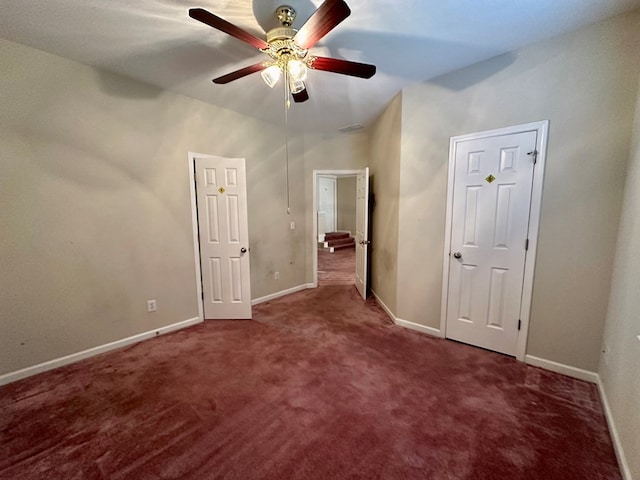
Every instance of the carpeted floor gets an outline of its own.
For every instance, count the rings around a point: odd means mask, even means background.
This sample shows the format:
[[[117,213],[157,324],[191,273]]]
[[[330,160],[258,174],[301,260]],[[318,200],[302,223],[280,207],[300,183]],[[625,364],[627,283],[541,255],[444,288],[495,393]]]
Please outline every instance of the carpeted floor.
[[[355,248],[349,248],[339,249],[331,253],[326,249],[318,248],[318,286],[329,285],[355,285]]]
[[[595,386],[524,365],[508,357],[396,327],[373,300],[362,302],[353,286],[327,286],[298,293],[254,307],[255,321],[210,321],[191,328],[96,357],[0,388],[0,479],[194,479],[300,479],[419,479],[448,480],[464,479],[615,480],[621,478]]]

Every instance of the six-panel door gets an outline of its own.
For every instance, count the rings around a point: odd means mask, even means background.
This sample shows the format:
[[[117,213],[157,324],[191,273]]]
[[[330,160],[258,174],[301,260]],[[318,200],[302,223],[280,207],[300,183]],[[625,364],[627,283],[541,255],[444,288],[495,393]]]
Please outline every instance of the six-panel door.
[[[233,159],[217,157],[202,157],[195,160],[196,176],[196,195],[197,201],[204,312],[205,319],[240,319],[251,318],[250,270],[245,163],[244,159]]]
[[[446,337],[511,355],[515,355],[522,293],[534,164],[530,152],[535,151],[537,132],[526,132],[476,139],[458,143],[455,154],[452,231],[451,229],[449,284],[447,308]]]

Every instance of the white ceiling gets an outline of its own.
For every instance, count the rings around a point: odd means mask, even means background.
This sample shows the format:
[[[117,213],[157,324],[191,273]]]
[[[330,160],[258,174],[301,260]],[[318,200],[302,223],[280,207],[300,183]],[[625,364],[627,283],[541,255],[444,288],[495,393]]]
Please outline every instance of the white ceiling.
[[[289,116],[291,127],[306,131],[332,131],[356,123],[368,124],[379,114],[398,91],[412,83],[421,82],[451,71],[640,6],[640,0],[346,0],[353,12],[310,51],[315,54],[375,64],[378,74],[367,80],[311,70],[307,83],[311,99],[304,104],[292,104]],[[268,57],[244,43],[190,18],[187,12],[190,7],[202,7],[260,37],[264,36],[263,28],[273,26],[272,12],[281,4],[290,4],[299,13],[294,26],[299,28],[322,0],[173,0],[0,0],[0,32],[2,37],[87,64],[118,73],[213,104],[268,121],[283,124],[283,89],[269,89],[257,73],[226,85],[214,85],[211,79]]]

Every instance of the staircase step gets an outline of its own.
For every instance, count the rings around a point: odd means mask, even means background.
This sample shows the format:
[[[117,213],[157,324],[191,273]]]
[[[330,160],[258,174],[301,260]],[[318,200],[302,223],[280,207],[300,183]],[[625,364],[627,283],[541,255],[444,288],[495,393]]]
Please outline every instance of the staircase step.
[[[330,233],[325,233],[325,241],[348,238],[351,236],[348,232],[328,232]]]
[[[340,249],[351,248],[355,248],[355,242],[351,242],[353,243],[349,243],[337,245],[331,247],[332,252],[334,250]]]
[[[354,244],[355,241],[353,237],[346,237],[348,238],[331,239],[327,242],[329,247],[335,247],[341,245],[345,245]]]

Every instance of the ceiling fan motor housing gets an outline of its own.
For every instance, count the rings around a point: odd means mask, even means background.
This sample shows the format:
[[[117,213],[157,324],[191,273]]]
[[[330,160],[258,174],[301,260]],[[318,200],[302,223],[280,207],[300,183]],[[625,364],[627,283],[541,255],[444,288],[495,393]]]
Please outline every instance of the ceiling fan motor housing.
[[[286,61],[290,58],[297,59],[303,61],[307,55],[308,50],[302,48],[296,44],[293,40],[298,31],[291,26],[296,16],[295,10],[289,6],[281,6],[276,9],[275,13],[282,26],[274,28],[267,32],[267,41],[269,48],[262,50],[277,62]]]
[[[271,44],[272,42],[280,40],[290,40],[294,37],[297,32],[298,31],[290,27],[277,27],[267,32],[267,42]]]

